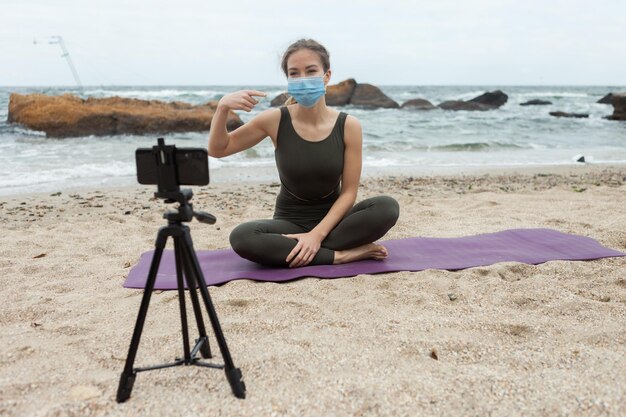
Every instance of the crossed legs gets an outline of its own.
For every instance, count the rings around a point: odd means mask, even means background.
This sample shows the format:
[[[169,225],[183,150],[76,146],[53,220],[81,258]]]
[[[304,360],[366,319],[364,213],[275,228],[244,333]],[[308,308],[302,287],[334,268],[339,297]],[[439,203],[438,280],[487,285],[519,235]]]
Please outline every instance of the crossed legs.
[[[389,229],[396,223],[399,215],[399,206],[396,200],[388,196],[379,196],[366,199],[354,205],[343,218],[322,242],[319,251],[308,265],[314,265],[343,263],[366,258],[383,259],[387,254],[386,249],[380,245],[372,243],[386,234]],[[245,222],[235,227],[229,236],[232,249],[242,257],[255,262],[267,265],[287,267],[286,257],[297,244],[296,240],[281,235],[286,234],[306,233],[311,230],[283,219],[264,219]]]

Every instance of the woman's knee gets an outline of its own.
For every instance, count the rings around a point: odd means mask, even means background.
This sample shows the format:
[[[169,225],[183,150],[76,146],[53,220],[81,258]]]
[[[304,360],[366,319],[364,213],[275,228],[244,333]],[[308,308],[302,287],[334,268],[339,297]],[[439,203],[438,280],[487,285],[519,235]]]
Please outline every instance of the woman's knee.
[[[253,248],[255,241],[254,235],[258,232],[258,228],[255,222],[246,222],[236,226],[231,232],[229,236],[230,245],[235,252],[241,255],[249,253]]]
[[[389,228],[393,226],[398,221],[400,209],[399,204],[393,197],[386,195],[379,196],[373,197],[375,205],[377,209],[378,215],[382,217]]]

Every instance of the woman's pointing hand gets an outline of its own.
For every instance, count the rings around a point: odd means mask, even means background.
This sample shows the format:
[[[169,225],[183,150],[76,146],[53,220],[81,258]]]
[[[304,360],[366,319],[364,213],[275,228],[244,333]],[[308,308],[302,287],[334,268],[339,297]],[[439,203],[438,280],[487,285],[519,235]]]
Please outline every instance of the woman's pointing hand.
[[[240,110],[251,111],[254,106],[260,102],[253,97],[265,97],[268,95],[262,91],[254,90],[240,90],[235,92],[225,95],[218,101],[218,106],[222,106],[232,110]]]

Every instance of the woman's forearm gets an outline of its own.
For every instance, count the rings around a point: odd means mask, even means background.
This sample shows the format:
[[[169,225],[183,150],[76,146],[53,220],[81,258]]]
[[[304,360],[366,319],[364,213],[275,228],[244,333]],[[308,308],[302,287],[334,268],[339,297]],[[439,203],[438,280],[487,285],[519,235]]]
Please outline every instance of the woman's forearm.
[[[229,134],[227,130],[227,122],[229,110],[228,107],[218,105],[211,121],[209,136],[208,150],[210,155],[217,155],[227,147],[229,140]]]
[[[357,196],[350,193],[342,193],[333,204],[329,211],[319,224],[310,231],[316,233],[324,239],[334,228],[341,220],[354,204]]]

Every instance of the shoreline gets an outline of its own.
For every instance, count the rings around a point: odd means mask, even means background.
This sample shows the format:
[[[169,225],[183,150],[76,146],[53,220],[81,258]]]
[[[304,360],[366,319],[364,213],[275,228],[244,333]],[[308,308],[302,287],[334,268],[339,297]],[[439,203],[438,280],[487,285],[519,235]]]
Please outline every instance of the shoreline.
[[[514,175],[529,176],[542,174],[561,175],[597,174],[605,171],[626,172],[626,164],[608,163],[576,163],[557,165],[536,165],[470,166],[460,167],[456,166],[402,167],[363,167],[361,177],[361,183],[387,178],[407,178],[411,177],[434,178],[448,178]],[[273,165],[253,167],[254,172],[244,172],[249,168],[233,167],[226,167],[210,170],[210,183],[206,186],[182,186],[182,188],[190,188],[194,190],[209,189],[213,187],[220,187],[247,185],[276,184],[279,180],[276,167]],[[44,197],[59,192],[63,194],[71,194],[98,191],[104,192],[108,191],[125,190],[132,192],[138,192],[146,190],[156,190],[156,186],[135,184],[131,185],[114,185],[104,185],[72,186],[51,191],[40,191],[0,195],[0,201],[34,197]]]

